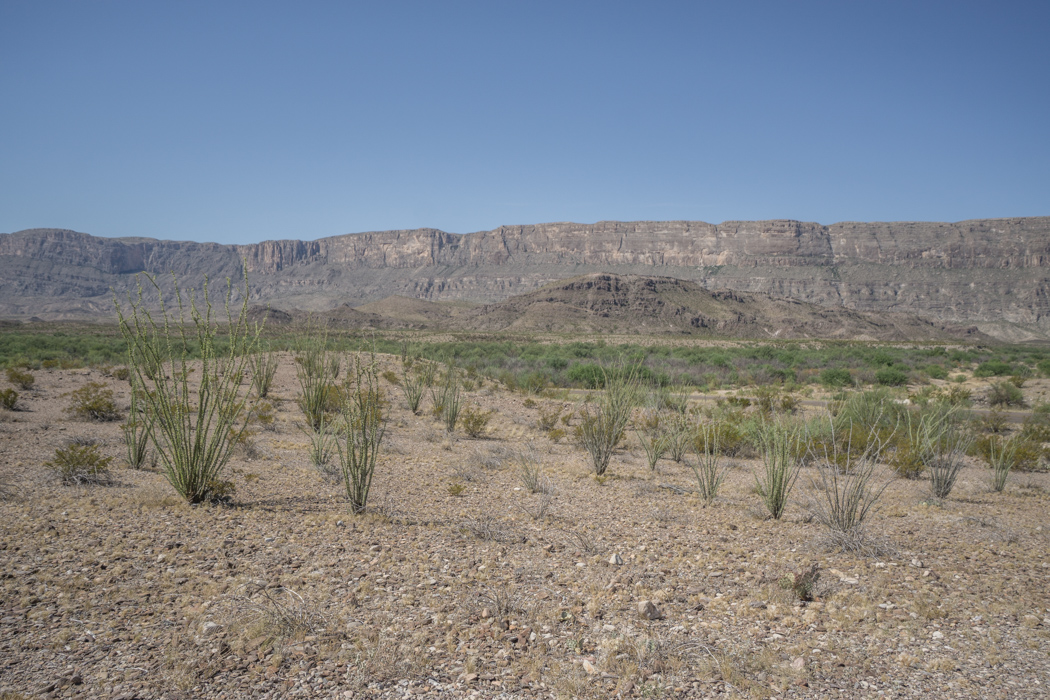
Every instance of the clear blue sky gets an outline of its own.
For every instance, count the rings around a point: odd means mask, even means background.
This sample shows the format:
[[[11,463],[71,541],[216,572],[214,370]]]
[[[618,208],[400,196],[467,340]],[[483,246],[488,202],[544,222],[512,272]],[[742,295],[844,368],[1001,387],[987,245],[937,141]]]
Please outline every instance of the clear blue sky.
[[[359,231],[428,226],[462,233],[510,224],[556,221],[789,218],[828,223],[845,220],[933,220],[1050,215],[1050,2],[875,1],[658,2],[201,2],[0,0],[0,231],[62,226],[98,235],[243,242],[280,238],[313,238]]]

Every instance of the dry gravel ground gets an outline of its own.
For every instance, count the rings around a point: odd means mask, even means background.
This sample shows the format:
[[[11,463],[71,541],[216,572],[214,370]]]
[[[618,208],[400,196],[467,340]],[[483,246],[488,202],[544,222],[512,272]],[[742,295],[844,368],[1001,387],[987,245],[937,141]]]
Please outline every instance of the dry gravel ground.
[[[254,456],[239,452],[228,469],[237,489],[232,505],[186,506],[158,473],[117,468],[115,486],[71,487],[59,485],[42,464],[72,435],[97,437],[106,453],[122,461],[119,423],[76,422],[63,413],[70,391],[93,379],[108,382],[126,410],[129,386],[94,370],[38,371],[35,391],[23,392],[22,411],[0,414],[0,477],[16,494],[0,504],[0,697],[190,697],[597,697],[1041,697],[1050,682],[1050,524],[1047,474],[1017,474],[1003,495],[988,492],[986,470],[970,464],[949,502],[927,505],[924,482],[896,481],[872,518],[871,530],[895,550],[879,560],[832,552],[819,546],[820,527],[806,518],[798,490],[783,522],[763,520],[753,490],[755,461],[737,460],[719,500],[709,508],[689,493],[691,471],[666,460],[654,476],[638,447],[616,454],[604,484],[590,476],[584,453],[564,441],[554,445],[536,427],[537,409],[524,407],[525,399],[487,384],[469,394],[468,402],[495,411],[485,439],[447,438],[433,417],[409,414],[396,387],[388,385],[389,429],[366,516],[350,516],[340,486],[324,479],[308,462],[291,363],[286,357],[276,382],[277,430],[259,432]],[[546,514],[539,513],[543,498],[521,488],[514,456],[530,441],[555,491]],[[816,602],[800,603],[778,580],[817,562],[822,573]],[[638,611],[644,601],[653,603],[662,617],[646,620]]]

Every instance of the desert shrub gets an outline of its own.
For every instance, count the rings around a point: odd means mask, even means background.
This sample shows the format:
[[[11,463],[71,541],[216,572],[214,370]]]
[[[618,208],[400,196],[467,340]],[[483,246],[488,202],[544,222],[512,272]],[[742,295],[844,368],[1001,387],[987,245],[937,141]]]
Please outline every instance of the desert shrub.
[[[908,374],[895,366],[879,368],[875,373],[875,382],[880,385],[885,386],[902,386],[908,383]]]
[[[445,425],[446,433],[453,433],[456,427],[461,409],[461,387],[458,370],[455,364],[448,364],[442,381],[439,386],[431,388],[431,394],[435,415]]]
[[[972,425],[976,431],[994,434],[1004,434],[1008,429],[1007,417],[1000,408],[994,408],[984,415],[976,417],[972,420]]]
[[[548,408],[544,406],[540,406],[538,412],[537,426],[541,431],[548,432],[555,428],[558,420],[561,416],[562,410],[561,406],[556,406]]]
[[[127,419],[121,427],[126,450],[126,457],[129,467],[133,469],[142,469],[147,466],[148,450],[150,442],[150,434],[153,427],[151,414],[142,410],[140,391],[133,383],[131,395],[131,405]]]
[[[696,452],[697,463],[689,465],[697,482],[697,487],[700,497],[708,504],[714,501],[723,482],[728,469],[728,462],[724,465],[720,464],[720,456],[717,427],[709,423],[701,423],[698,427],[698,439],[693,442]]]
[[[1020,432],[1021,439],[1041,444],[1050,442],[1050,415],[1037,410],[1042,407],[1037,407],[1030,416],[1027,417]]]
[[[471,438],[480,438],[485,432],[492,415],[492,411],[485,411],[475,406],[469,406],[460,413],[459,420],[464,432]]]
[[[942,396],[944,402],[954,406],[966,406],[970,405],[971,391],[957,386],[953,386],[948,388],[946,392]]]
[[[848,369],[842,368],[827,368],[820,372],[820,383],[831,388],[839,388],[852,386],[853,382],[852,376]]]
[[[998,435],[986,435],[977,437],[973,442],[968,453],[990,464],[994,459],[994,451],[1007,442],[1010,442],[1011,471],[1029,472],[1039,470],[1046,452],[1041,443],[1030,439],[1022,431],[1008,440]]]
[[[696,434],[696,426],[687,415],[675,414],[663,427],[663,435],[667,456],[677,463],[681,463],[689,450],[694,445]]]
[[[323,422],[316,431],[306,426],[301,428],[309,440],[309,458],[312,465],[323,478],[329,481],[342,481],[343,477],[340,465],[335,463],[334,457],[336,453],[335,438],[332,428],[327,422]]]
[[[9,382],[21,389],[27,391],[31,389],[36,381],[34,375],[30,372],[11,367],[6,370],[6,375]]]
[[[664,455],[667,450],[667,436],[661,433],[641,430],[636,430],[639,442],[645,452],[647,463],[651,471],[656,471],[658,462]]]
[[[269,401],[261,401],[253,407],[250,413],[250,420],[257,425],[263,430],[273,432],[277,430],[276,415],[276,410],[274,404]]]
[[[89,439],[73,439],[64,446],[56,450],[52,459],[44,464],[57,474],[63,483],[69,485],[92,484],[107,484],[111,482],[110,467],[113,458],[101,454],[96,443]]]
[[[993,383],[988,390],[987,398],[989,405],[993,407],[1008,406],[1014,406],[1021,407],[1025,406],[1025,401],[1021,389],[1007,381]]]
[[[329,374],[325,372],[318,373],[307,370],[303,364],[297,364],[297,377],[300,387],[297,403],[304,416],[307,425],[314,430],[319,430],[321,425],[330,419],[333,413],[333,408],[339,404],[338,388],[334,383]]]
[[[1018,442],[1016,438],[1009,439],[993,438],[988,441],[988,464],[991,471],[991,488],[997,492],[1003,492],[1010,473],[1015,465]]]
[[[355,357],[348,374],[353,373],[354,390],[349,393],[342,406],[342,422],[336,446],[346,492],[353,514],[360,514],[365,511],[371,483],[386,426],[382,414],[382,397],[375,357],[373,355],[367,364],[362,362],[360,357]]]
[[[989,360],[978,365],[974,371],[974,376],[978,378],[985,378],[993,376],[1006,376],[1014,373],[1014,368],[1011,364],[998,360]]]
[[[116,420],[120,417],[114,399],[114,393],[106,384],[99,382],[90,382],[80,388],[70,393],[71,403],[66,412],[79,418],[103,422]]]
[[[603,383],[604,388],[600,393],[595,406],[585,403],[581,406],[580,413],[579,438],[582,445],[591,457],[592,467],[596,476],[603,476],[607,469],[613,452],[620,441],[630,419],[632,408],[639,393],[640,384],[636,374],[629,370],[605,373]]]
[[[220,477],[242,432],[246,430],[251,404],[247,393],[239,388],[248,357],[255,351],[261,327],[249,328],[247,277],[245,273],[240,310],[235,316],[231,309],[232,286],[227,282],[223,313],[217,315],[210,300],[208,280],[204,283],[200,297],[192,290],[184,295],[175,279],[176,310],[169,312],[159,286],[152,277],[146,277],[156,290],[160,312],[154,314],[143,302],[142,286],[127,310],[117,304],[120,327],[128,347],[128,364],[134,372],[134,387],[140,387],[143,407],[151,421],[150,441],[162,464],[164,475],[178,493],[190,503],[228,499],[233,486]],[[199,373],[195,386],[189,382],[193,364]]]
[[[1008,377],[1007,381],[1014,386],[1019,389],[1023,388],[1027,380],[1027,376],[1019,375],[1013,375]]]
[[[886,443],[893,440],[893,433],[888,434],[876,423],[865,432],[850,430],[848,437],[837,435],[835,421],[828,419],[825,430],[830,433],[830,439],[822,440],[812,447],[808,460],[815,468],[815,476],[811,476],[807,506],[815,520],[824,526],[833,544],[847,551],[856,551],[864,541],[862,530],[871,509],[883,494],[891,480],[876,483],[875,472],[877,464],[886,447]]]
[[[819,564],[815,563],[800,572],[791,572],[780,579],[780,585],[782,589],[789,591],[799,600],[805,602],[812,601],[815,593],[820,576]]]
[[[930,364],[925,369],[926,374],[933,379],[943,380],[947,379],[948,375],[947,369],[943,365],[935,364]]]
[[[128,381],[131,377],[131,371],[128,367],[124,366],[119,366],[121,367],[116,367],[112,370],[111,375],[114,378],[121,381]]]
[[[790,493],[798,477],[801,467],[801,462],[797,457],[799,449],[800,432],[797,424],[783,420],[774,420],[765,424],[759,434],[764,472],[764,479],[755,474],[756,490],[769,513],[775,519],[780,519],[786,507]]]
[[[518,479],[529,493],[538,493],[544,485],[544,479],[542,471],[542,463],[533,446],[529,444],[523,449],[518,451],[513,457]]]
[[[1050,359],[1045,359],[1038,362],[1036,366],[1039,372],[1046,376],[1050,376]]]
[[[436,364],[417,358],[406,358],[402,363],[402,367],[399,385],[405,398],[407,406],[412,413],[418,415],[420,411],[420,406],[424,390],[433,386],[436,369]]]
[[[580,363],[575,363],[567,370],[567,377],[569,381],[588,389],[600,389],[604,387],[607,377],[607,371],[602,365],[591,363],[584,364]]]
[[[14,411],[16,408],[19,395],[14,389],[4,389],[0,391],[0,407],[9,411]]]
[[[958,427],[959,415],[957,409],[949,407],[938,407],[930,410],[908,412],[904,426],[910,450],[914,453],[914,457],[930,476],[932,493],[938,499],[946,498],[952,490],[963,465],[963,459],[973,438]]]
[[[271,352],[252,353],[248,360],[248,368],[251,379],[251,385],[258,398],[267,397],[279,364],[279,359],[275,353]]]

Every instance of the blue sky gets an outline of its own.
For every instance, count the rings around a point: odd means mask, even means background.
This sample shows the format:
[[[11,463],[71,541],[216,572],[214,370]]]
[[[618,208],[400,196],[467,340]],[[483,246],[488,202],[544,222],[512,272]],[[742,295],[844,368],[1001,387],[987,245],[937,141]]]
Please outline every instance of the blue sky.
[[[652,3],[578,2],[61,2],[0,0],[0,231],[59,226],[101,235],[237,242],[326,236],[368,230],[433,227],[456,233],[547,221],[793,219],[831,223],[844,220],[949,220],[1050,214],[1050,2],[656,2]]]

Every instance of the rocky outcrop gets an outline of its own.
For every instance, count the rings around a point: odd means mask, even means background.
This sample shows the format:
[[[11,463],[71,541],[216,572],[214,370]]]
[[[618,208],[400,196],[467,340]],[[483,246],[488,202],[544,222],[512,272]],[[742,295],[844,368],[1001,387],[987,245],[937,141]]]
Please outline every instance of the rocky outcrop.
[[[85,308],[102,307],[113,289],[120,295],[134,288],[134,273],[143,271],[162,276],[174,270],[183,286],[197,286],[203,278],[241,280],[242,263],[247,267],[253,301],[291,308],[323,309],[345,304],[358,305],[397,294],[432,300],[457,299],[492,302],[537,289],[551,281],[597,272],[662,276],[696,281],[706,288],[762,293],[861,311],[903,311],[937,321],[968,324],[1009,322],[1050,332],[1050,217],[936,223],[902,222],[821,224],[792,221],[726,222],[717,225],[689,221],[569,223],[512,226],[462,235],[427,229],[363,233],[306,241],[287,240],[235,246],[135,238],[105,239],[71,231],[40,229],[0,235],[0,314],[10,316],[82,314]]]

